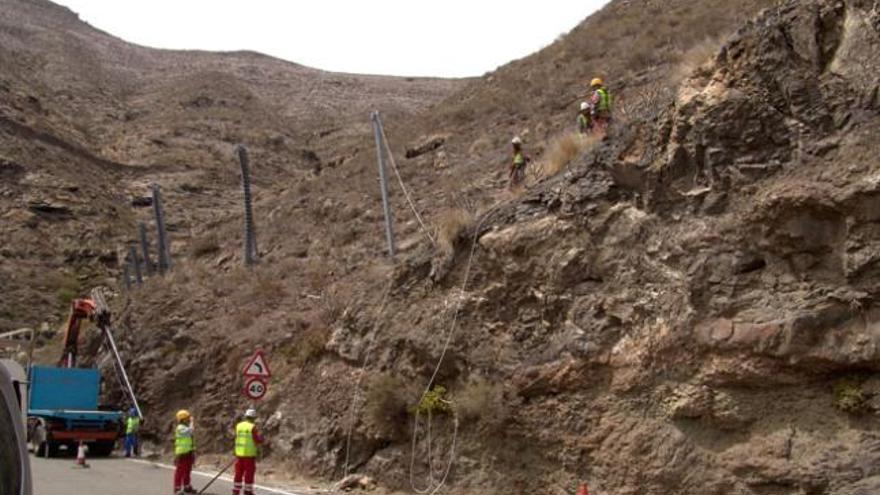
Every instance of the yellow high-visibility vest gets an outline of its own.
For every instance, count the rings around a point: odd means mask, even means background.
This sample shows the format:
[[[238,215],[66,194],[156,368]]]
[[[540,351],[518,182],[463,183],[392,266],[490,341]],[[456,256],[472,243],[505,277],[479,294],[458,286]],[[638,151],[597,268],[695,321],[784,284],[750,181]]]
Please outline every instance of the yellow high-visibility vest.
[[[237,424],[235,430],[235,445],[234,452],[236,457],[256,457],[257,453],[257,447],[254,441],[253,436],[254,423],[247,421],[242,421]]]
[[[194,443],[192,435],[192,430],[186,425],[182,424],[178,424],[175,431],[174,452],[175,455],[181,455],[190,453],[194,451]]]
[[[126,434],[130,434],[137,433],[139,429],[140,422],[140,418],[136,416],[129,416],[126,421]]]

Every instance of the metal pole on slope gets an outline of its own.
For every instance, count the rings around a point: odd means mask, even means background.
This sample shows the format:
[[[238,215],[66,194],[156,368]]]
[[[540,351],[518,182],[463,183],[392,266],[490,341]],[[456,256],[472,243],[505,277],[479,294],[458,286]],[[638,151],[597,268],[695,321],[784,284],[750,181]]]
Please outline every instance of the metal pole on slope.
[[[253,215],[249,160],[247,150],[243,145],[236,146],[236,153],[240,163],[244,202],[245,239],[244,250],[244,260],[246,265],[250,266],[256,263],[258,256]]]
[[[153,205],[157,228],[158,244],[157,248],[158,254],[158,266],[160,274],[164,274],[170,267],[170,258],[168,248],[168,242],[164,219],[164,212],[161,200],[161,194],[159,184],[153,184],[152,189]]]
[[[133,264],[135,273],[135,280],[138,286],[143,285],[143,276],[140,261],[138,257],[136,249],[134,245],[130,246],[129,255],[130,259]]]
[[[148,276],[152,274],[153,268],[151,258],[150,260],[149,244],[146,225],[141,221],[138,226],[140,243],[145,267],[145,274]]]
[[[388,196],[388,188],[386,172],[385,149],[384,142],[382,138],[383,133],[381,119],[378,111],[374,111],[371,115],[377,149],[377,156],[379,172],[380,184],[385,222],[386,239],[388,246],[388,252],[390,257],[395,257],[395,242],[393,228],[393,221],[391,209]]]
[[[130,291],[131,287],[131,283],[130,264],[126,260],[123,267],[123,281],[126,291]]]

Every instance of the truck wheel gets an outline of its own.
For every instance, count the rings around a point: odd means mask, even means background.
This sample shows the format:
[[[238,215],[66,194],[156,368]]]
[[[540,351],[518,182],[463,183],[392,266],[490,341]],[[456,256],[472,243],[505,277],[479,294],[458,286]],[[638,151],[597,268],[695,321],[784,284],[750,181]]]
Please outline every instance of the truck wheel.
[[[61,444],[57,442],[51,441],[47,441],[47,453],[46,457],[49,458],[58,457],[60,452],[60,448]]]
[[[90,454],[95,456],[102,457],[106,457],[111,455],[113,450],[115,446],[115,442],[96,442],[89,445],[89,450]]]

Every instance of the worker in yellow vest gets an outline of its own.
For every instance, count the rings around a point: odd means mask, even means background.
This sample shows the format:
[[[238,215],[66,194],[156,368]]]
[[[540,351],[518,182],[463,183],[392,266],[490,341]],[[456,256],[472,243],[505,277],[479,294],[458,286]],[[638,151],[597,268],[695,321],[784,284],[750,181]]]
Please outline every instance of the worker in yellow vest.
[[[577,117],[577,127],[579,135],[585,135],[589,133],[592,127],[591,114],[591,108],[589,102],[581,102],[580,107],[580,111]]]
[[[590,84],[592,94],[591,99],[592,119],[594,130],[603,134],[605,133],[610,122],[612,109],[611,102],[611,97],[602,79],[598,77],[593,79]]]
[[[525,177],[525,170],[527,165],[530,161],[530,159],[524,152],[522,148],[522,140],[519,136],[515,136],[511,141],[512,151],[512,158],[508,174],[509,179],[508,188],[512,189],[522,183]]]
[[[239,495],[243,489],[245,495],[253,495],[256,466],[256,458],[258,451],[258,446],[264,442],[264,438],[259,433],[255,424],[257,414],[254,408],[248,408],[244,415],[244,419],[235,426],[235,440],[234,451],[236,459],[234,475],[233,495]]]
[[[140,453],[139,440],[139,429],[141,421],[137,408],[132,407],[129,411],[125,423],[124,454],[128,459],[133,454],[138,457]]]
[[[186,410],[180,410],[175,415],[177,422],[175,429],[174,444],[174,458],[175,462],[174,485],[174,491],[175,495],[187,493],[196,493],[191,484],[191,474],[195,459],[195,447],[193,437],[193,427],[191,414]]]

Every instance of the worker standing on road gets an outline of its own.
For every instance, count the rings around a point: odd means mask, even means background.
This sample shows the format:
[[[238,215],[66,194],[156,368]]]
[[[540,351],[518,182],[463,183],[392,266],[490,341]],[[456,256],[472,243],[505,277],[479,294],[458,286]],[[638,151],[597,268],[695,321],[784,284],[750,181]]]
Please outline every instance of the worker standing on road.
[[[590,132],[592,124],[590,114],[591,111],[589,102],[582,102],[580,105],[580,111],[577,117],[577,123],[578,133],[581,135],[585,135]]]
[[[234,451],[236,459],[234,475],[233,495],[239,495],[243,487],[245,495],[254,495],[254,483],[256,468],[256,458],[258,451],[258,446],[264,442],[264,438],[259,434],[255,424],[257,414],[255,409],[249,407],[244,414],[244,419],[236,425]]]
[[[598,132],[605,132],[611,119],[611,97],[602,79],[597,77],[591,81],[591,91],[592,89],[591,104],[592,111],[591,113],[594,129]]]
[[[124,453],[127,458],[133,454],[136,456],[140,456],[139,437],[139,430],[141,419],[136,408],[133,407],[129,410],[125,425],[126,426],[124,444]]]
[[[512,147],[512,160],[509,171],[509,188],[511,189],[519,185],[525,179],[525,169],[530,159],[522,150],[522,141],[519,136],[515,136],[511,141]]]
[[[195,446],[193,438],[193,430],[191,414],[186,410],[181,410],[176,413],[177,424],[175,429],[174,446],[175,471],[174,476],[174,491],[175,495],[186,493],[196,493],[191,484],[191,473],[195,459]]]

